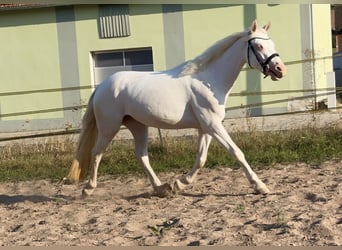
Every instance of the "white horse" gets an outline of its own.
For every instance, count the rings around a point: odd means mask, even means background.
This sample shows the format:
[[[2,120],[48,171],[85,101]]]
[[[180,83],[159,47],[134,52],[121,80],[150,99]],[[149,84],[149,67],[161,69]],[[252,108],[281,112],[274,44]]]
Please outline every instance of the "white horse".
[[[120,72],[113,75],[98,86],[90,99],[84,117],[75,160],[66,179],[73,182],[86,178],[88,170],[92,169],[90,178],[83,190],[83,194],[90,195],[97,185],[97,176],[98,168],[103,152],[119,130],[122,123],[130,130],[135,140],[135,155],[143,167],[156,193],[160,195],[164,195],[171,191],[176,191],[184,189],[186,185],[191,184],[206,161],[208,148],[213,136],[220,143],[235,157],[242,167],[249,181],[259,193],[269,193],[269,190],[253,171],[246,160],[242,152],[227,133],[222,123],[225,116],[225,103],[236,79],[244,64],[248,62],[249,66],[259,70],[266,76],[270,76],[273,81],[278,80],[286,74],[286,68],[274,48],[274,44],[267,34],[270,24],[265,25],[262,29],[257,27],[257,23],[255,20],[248,31],[233,34],[217,42],[197,57],[170,70],[158,72]],[[172,184],[162,184],[154,172],[149,162],[147,146],[148,142],[148,126],[167,129],[197,128],[199,135],[197,157],[192,169],[188,174],[179,178]]]

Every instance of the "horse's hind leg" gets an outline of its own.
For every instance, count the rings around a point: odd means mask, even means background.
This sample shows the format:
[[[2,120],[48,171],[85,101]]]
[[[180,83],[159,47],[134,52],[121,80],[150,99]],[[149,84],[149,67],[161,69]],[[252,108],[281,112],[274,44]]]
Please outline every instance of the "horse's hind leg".
[[[150,164],[148,154],[148,127],[130,117],[126,117],[123,122],[123,123],[131,132],[134,138],[135,142],[135,150],[136,156],[141,165],[143,166],[144,170],[148,177],[151,183],[153,188],[157,195],[162,196],[167,195],[167,193],[171,191],[171,185],[167,184],[162,185],[159,179],[153,170]]]
[[[198,148],[198,152],[195,163],[194,164],[191,171],[186,175],[176,180],[174,184],[174,191],[182,190],[183,189],[194,181],[200,169],[204,166],[205,162],[206,162],[208,149],[212,138],[209,134],[205,134],[204,135],[202,131],[199,131]]]
[[[103,152],[104,152],[110,142],[118,131],[118,130],[113,131],[115,132],[110,133],[110,135],[105,135],[99,131],[96,143],[93,149],[92,150],[92,155],[91,162],[92,170],[90,178],[88,182],[84,188],[82,193],[84,196],[88,196],[92,194],[97,185],[97,177],[98,169],[102,156]]]

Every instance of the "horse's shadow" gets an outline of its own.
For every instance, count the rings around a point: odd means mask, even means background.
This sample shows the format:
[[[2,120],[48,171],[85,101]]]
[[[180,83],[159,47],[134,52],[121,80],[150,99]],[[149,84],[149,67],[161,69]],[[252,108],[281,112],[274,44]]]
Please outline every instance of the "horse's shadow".
[[[155,194],[152,192],[146,192],[138,194],[129,196],[127,196],[121,197],[129,201],[131,200],[135,200],[141,198],[146,198],[148,199],[153,197],[164,198],[173,198],[179,196],[197,198],[204,198],[209,196],[222,197],[222,198],[227,197],[242,197],[250,195],[256,195],[258,194],[254,192],[248,193],[249,192],[243,193],[238,193],[234,194],[230,193],[221,193],[223,194],[215,193],[196,193],[184,192],[180,192],[176,194],[171,194],[164,197],[160,197],[159,195]]]
[[[29,202],[38,203],[49,201],[53,200],[54,199],[41,195],[12,195],[14,196],[6,195],[0,195],[0,204],[4,204],[7,205],[24,202],[29,201]]]
[[[242,197],[254,194],[257,194],[255,193],[195,193],[183,192],[179,194],[186,197],[201,198],[207,197],[209,196],[220,197],[224,198],[225,197]]]
[[[62,195],[58,195],[53,197],[49,197],[42,195],[15,195],[11,196],[9,195],[0,195],[0,204],[9,205],[15,204],[18,203],[30,202],[35,203],[40,203],[54,201],[61,199],[62,200],[71,200],[71,197],[69,197]]]

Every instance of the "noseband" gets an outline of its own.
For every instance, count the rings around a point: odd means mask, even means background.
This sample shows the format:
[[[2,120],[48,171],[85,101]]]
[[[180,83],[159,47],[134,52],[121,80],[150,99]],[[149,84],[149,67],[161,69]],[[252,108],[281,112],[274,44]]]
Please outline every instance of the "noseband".
[[[262,68],[263,70],[264,77],[265,79],[268,75],[266,73],[267,67],[270,65],[268,65],[273,58],[279,56],[279,54],[278,53],[274,53],[267,57],[265,61],[263,61],[263,60],[255,50],[254,46],[253,46],[251,41],[255,40],[256,39],[269,40],[269,38],[268,38],[255,37],[248,40],[248,49],[247,53],[248,65],[252,68],[251,64],[250,63],[250,58],[249,53],[250,55],[250,50],[252,51],[258,62]]]

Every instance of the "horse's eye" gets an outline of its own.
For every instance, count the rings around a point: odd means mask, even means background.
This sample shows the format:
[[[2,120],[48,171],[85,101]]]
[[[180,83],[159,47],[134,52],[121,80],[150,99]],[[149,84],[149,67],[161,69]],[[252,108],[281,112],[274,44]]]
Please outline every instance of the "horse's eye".
[[[257,47],[259,51],[263,50],[263,46],[261,44],[257,44]]]

